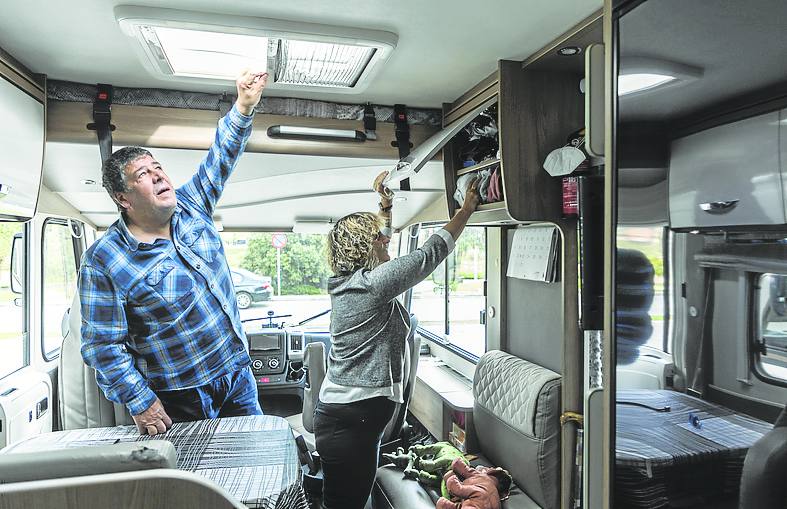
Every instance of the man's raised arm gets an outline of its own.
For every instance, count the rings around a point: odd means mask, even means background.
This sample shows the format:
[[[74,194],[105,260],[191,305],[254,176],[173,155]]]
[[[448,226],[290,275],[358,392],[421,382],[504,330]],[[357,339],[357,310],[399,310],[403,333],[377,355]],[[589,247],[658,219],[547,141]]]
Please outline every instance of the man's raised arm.
[[[195,175],[180,189],[184,194],[211,215],[223,191],[226,181],[234,169],[251,134],[254,109],[259,102],[268,79],[268,74],[246,70],[236,79],[236,85],[238,97],[232,109],[219,122],[213,143]]]

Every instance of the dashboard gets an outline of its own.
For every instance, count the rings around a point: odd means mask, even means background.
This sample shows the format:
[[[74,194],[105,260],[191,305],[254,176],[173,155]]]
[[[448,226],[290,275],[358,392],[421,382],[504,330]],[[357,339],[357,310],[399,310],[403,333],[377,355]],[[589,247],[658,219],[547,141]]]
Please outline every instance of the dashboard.
[[[260,326],[249,327],[246,323],[246,332],[252,364],[252,370],[258,386],[261,391],[285,388],[296,388],[303,387],[305,372],[303,364],[303,356],[306,345],[311,342],[318,341],[324,343],[327,352],[330,347],[330,332],[321,329],[264,327]]]

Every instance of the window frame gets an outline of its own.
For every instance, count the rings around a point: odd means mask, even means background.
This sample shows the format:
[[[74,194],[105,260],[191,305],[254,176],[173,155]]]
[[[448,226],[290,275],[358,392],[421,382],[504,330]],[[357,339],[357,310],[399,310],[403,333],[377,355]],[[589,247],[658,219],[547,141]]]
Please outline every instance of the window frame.
[[[30,222],[8,221],[8,223],[18,223],[22,225],[21,232],[23,235],[24,255],[25,253],[23,266],[24,274],[24,290],[22,296],[16,298],[23,298],[22,314],[24,319],[22,325],[21,338],[23,345],[22,363],[18,368],[1,375],[0,376],[0,381],[4,380],[23,369],[28,368],[31,364],[30,315],[30,308],[29,289],[32,283],[31,272],[31,263],[28,254],[32,252],[31,238],[30,231],[31,231]]]
[[[421,337],[430,343],[444,349],[475,366],[481,358],[459,347],[445,338],[419,325],[417,331]],[[447,222],[426,222],[413,225],[406,229],[409,240],[407,248],[407,255],[418,248],[418,241],[421,228],[438,227],[444,226]],[[444,273],[444,287],[447,291],[443,294],[444,302],[444,316],[443,331],[449,330],[450,315],[449,310],[449,299],[450,291],[448,283],[448,272],[447,267]],[[485,299],[484,312],[488,303],[487,285],[488,271],[488,257],[486,253],[484,258],[485,268],[485,274],[483,295]],[[412,313],[412,300],[413,288],[409,288],[405,294],[404,300],[407,310]],[[484,324],[484,351],[488,351],[488,319]],[[467,227],[483,228],[484,232],[484,243],[488,244],[487,226],[476,226],[468,225]]]
[[[766,276],[774,275],[778,276],[787,277],[787,273],[765,272],[753,272],[748,279],[747,285],[749,294],[749,302],[753,305],[749,305],[748,319],[749,323],[749,340],[748,345],[750,369],[757,379],[765,383],[782,387],[787,387],[787,379],[783,379],[777,378],[769,374],[761,367],[760,356],[762,352],[762,343],[760,339],[761,334],[759,317],[761,280]]]
[[[41,270],[40,315],[39,319],[41,356],[45,362],[51,362],[59,358],[62,346],[48,352],[45,347],[45,329],[44,306],[45,290],[44,292],[45,280],[45,259],[46,229],[49,224],[57,224],[65,227],[71,239],[72,248],[74,255],[76,276],[78,281],[79,263],[81,255],[81,246],[80,242],[81,238],[74,237],[71,222],[79,224],[84,236],[84,224],[77,220],[54,217],[48,217],[44,220],[41,230],[41,243],[40,248],[41,262],[40,266]]]

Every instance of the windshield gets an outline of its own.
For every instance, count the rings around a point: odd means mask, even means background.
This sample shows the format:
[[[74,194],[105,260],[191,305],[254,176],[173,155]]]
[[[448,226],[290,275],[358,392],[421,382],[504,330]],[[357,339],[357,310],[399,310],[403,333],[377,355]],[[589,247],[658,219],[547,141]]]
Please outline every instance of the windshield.
[[[326,248],[327,236],[315,234],[274,233],[264,232],[222,232],[221,235],[230,269],[234,272],[233,279],[241,320],[264,318],[264,320],[248,322],[248,326],[268,323],[269,311],[273,316],[292,315],[287,317],[271,319],[273,323],[291,326],[329,309],[330,299],[327,293],[327,282],[331,274],[327,259]],[[327,331],[330,321],[330,312],[303,325],[305,329]]]

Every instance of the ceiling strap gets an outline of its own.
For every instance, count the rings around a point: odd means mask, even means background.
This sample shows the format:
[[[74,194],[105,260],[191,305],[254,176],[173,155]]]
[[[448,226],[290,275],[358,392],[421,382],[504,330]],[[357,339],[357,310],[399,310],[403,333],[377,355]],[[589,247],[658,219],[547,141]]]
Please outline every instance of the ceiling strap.
[[[363,115],[363,119],[364,129],[366,136],[368,140],[377,140],[376,129],[376,120],[374,106],[370,103],[366,103],[364,106]]]
[[[111,124],[111,107],[113,95],[113,89],[112,85],[104,84],[97,84],[93,107],[93,122],[86,125],[86,129],[96,131],[101,157],[102,165],[109,158],[112,153],[112,133],[115,129],[115,126]]]
[[[394,104],[395,135],[396,141],[392,143],[398,148],[400,160],[409,155],[412,145],[410,142],[410,133],[407,115],[407,107],[403,104]],[[409,179],[405,179],[400,182],[400,190],[405,191],[411,191]]]

